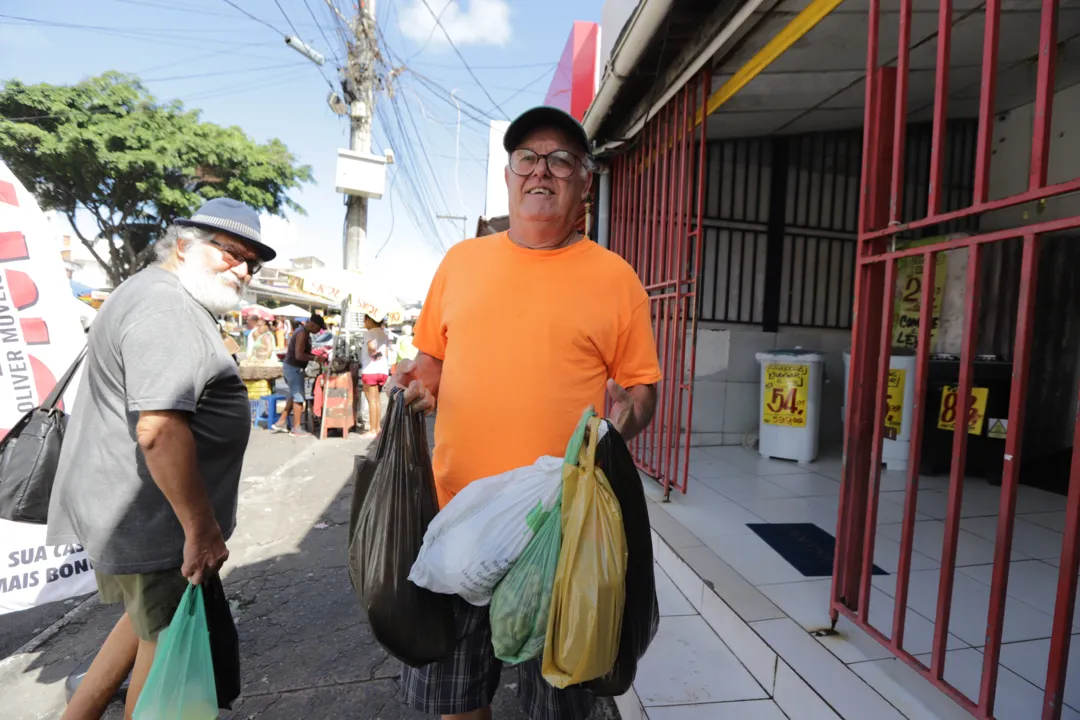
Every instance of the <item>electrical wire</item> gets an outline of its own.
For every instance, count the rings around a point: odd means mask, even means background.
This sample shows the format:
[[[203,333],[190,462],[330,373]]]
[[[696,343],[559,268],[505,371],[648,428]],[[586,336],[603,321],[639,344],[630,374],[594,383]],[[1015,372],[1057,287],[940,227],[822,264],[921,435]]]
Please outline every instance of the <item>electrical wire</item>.
[[[290,28],[293,32],[296,39],[302,41],[301,35],[284,9],[279,0],[272,0],[279,10]],[[336,89],[333,83],[327,76],[325,72],[321,66],[313,62],[319,73],[327,84],[332,92]],[[232,0],[226,0],[228,3]]]
[[[235,16],[230,13],[219,13],[207,10],[196,10],[189,8],[180,7],[143,0],[112,0],[115,2],[126,4],[187,13],[226,18],[234,18]]]
[[[486,89],[473,71],[441,22],[440,17],[435,14],[427,0],[421,0],[421,1],[435,20],[437,26],[441,29],[449,44],[471,76],[477,83],[486,97],[503,115],[505,119],[509,120],[509,116],[495,100]]]
[[[433,38],[438,25],[433,25],[427,37],[421,47],[413,53],[405,60],[407,62],[421,54],[427,47]],[[440,21],[442,16],[455,0],[448,0],[436,17],[436,24]]]
[[[508,103],[546,78],[551,74],[551,69],[548,69],[538,76],[517,90],[512,94],[503,100],[504,103]]]
[[[270,23],[252,14],[238,5],[232,0],[221,0],[252,20],[267,27],[283,37],[287,35]]]
[[[157,45],[164,45],[180,47],[190,50],[194,44],[209,44],[209,47],[220,47],[220,40],[197,37],[171,40],[167,38],[175,38],[175,33],[167,31],[144,30],[125,30],[102,26],[87,25],[0,14],[0,25],[6,24],[19,26],[36,25],[64,29],[92,31],[97,34],[112,35],[139,42],[151,42]],[[253,57],[265,60],[269,57],[239,52],[229,48],[228,54]],[[265,41],[249,45],[267,46]],[[5,19],[14,22],[4,22]]]
[[[302,0],[312,20],[333,56],[336,63],[339,67],[344,64],[334,47],[334,43],[328,37],[322,25],[318,20],[308,0]]]
[[[286,68],[294,68],[298,66],[296,62],[282,64],[262,67],[220,71],[182,75],[160,77],[140,78],[140,82],[160,82],[193,79],[229,75],[239,75],[253,73],[257,73]]]
[[[513,65],[471,65],[472,70],[499,70],[522,69],[527,69],[543,67],[552,68],[558,65],[558,62],[547,62],[543,63],[536,63]],[[457,70],[465,69],[459,66],[427,62],[413,62],[412,64],[423,67]]]

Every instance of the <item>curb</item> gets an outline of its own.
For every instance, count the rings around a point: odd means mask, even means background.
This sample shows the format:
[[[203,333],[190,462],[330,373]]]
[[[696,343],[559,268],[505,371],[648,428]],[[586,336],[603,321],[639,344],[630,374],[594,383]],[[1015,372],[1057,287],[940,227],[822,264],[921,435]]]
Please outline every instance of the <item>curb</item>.
[[[98,596],[96,591],[51,625],[0,661],[0,676],[23,655],[34,652],[39,648],[58,634],[66,626],[74,620],[90,612],[92,608],[98,605]]]

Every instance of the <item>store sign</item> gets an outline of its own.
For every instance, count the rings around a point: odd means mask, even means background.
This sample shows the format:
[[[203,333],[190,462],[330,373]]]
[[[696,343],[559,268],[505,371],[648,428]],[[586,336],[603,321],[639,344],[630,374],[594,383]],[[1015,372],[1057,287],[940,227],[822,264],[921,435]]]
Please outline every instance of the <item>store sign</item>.
[[[792,364],[770,363],[765,366],[765,382],[763,402],[763,422],[772,425],[792,427],[806,427],[807,396],[810,366],[800,364]]]
[[[886,409],[884,426],[886,439],[895,440],[900,433],[903,421],[903,400],[906,382],[906,369],[889,369]]]
[[[86,342],[61,257],[61,245],[35,201],[5,165],[0,162],[0,437],[6,434],[24,414],[41,403]],[[0,520],[0,615],[94,591],[95,583],[85,551],[79,545],[48,546],[45,541],[47,527]],[[78,377],[74,378],[65,396],[68,411],[77,394]]]
[[[937,427],[943,430],[954,430],[957,413],[960,412],[959,398],[956,386],[946,386],[942,392],[942,397]],[[971,407],[968,417],[968,433],[974,435],[981,435],[985,417],[988,398],[988,388],[971,388]]]

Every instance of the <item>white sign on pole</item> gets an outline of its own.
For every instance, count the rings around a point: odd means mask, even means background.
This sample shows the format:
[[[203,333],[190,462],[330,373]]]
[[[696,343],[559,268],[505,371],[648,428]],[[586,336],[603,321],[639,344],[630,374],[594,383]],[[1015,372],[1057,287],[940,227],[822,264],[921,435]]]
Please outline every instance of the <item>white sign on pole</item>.
[[[85,332],[72,304],[72,293],[61,259],[60,244],[35,200],[5,165],[0,162],[0,437],[6,434],[24,414],[41,403],[85,343]],[[0,521],[0,615],[94,591],[96,583],[85,552],[77,545],[50,546],[45,544],[46,526]],[[77,394],[78,377],[74,378],[65,396],[68,413]]]

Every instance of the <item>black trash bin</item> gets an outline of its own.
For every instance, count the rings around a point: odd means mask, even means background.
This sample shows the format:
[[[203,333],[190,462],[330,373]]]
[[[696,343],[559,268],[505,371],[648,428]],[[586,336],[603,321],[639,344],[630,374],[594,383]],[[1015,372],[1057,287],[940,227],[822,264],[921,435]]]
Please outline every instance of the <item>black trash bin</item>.
[[[969,477],[982,477],[992,484],[1000,485],[1003,471],[1005,440],[1004,428],[1007,424],[1011,387],[1012,363],[1001,360],[995,356],[979,356],[973,363],[973,387],[987,390],[984,416],[978,434],[969,433],[968,439],[965,475]],[[930,359],[926,401],[923,406],[924,422],[923,444],[920,462],[920,473],[927,475],[949,474],[951,468],[954,431],[939,426],[944,416],[943,395],[948,388],[955,390],[959,383],[960,360],[956,356],[936,355]]]

